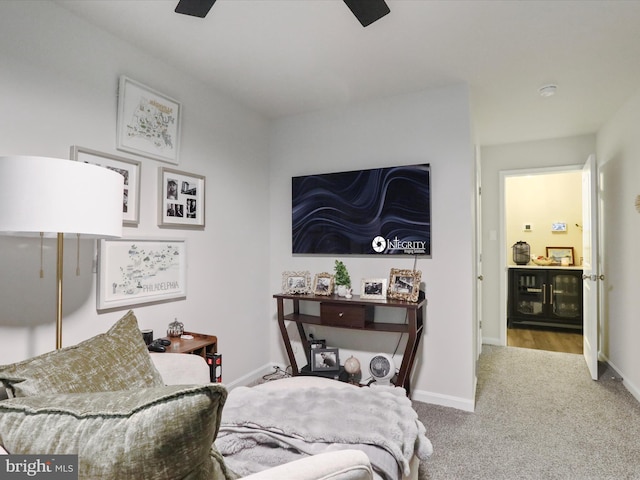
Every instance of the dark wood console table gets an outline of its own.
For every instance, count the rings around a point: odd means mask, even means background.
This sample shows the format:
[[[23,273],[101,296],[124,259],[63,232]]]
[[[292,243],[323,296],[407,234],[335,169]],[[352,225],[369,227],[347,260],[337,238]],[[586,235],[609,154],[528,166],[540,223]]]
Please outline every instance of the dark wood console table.
[[[404,387],[408,396],[410,392],[410,376],[420,340],[423,332],[424,310],[427,302],[423,295],[416,303],[389,299],[383,300],[375,300],[363,299],[356,295],[349,299],[336,296],[274,294],[273,298],[277,299],[277,310],[279,327],[291,366],[293,375],[301,374],[291,345],[291,340],[287,331],[285,321],[291,321],[296,323],[308,364],[310,364],[310,346],[304,326],[309,325],[316,325],[326,327],[357,329],[367,331],[393,333],[408,333],[408,339],[395,385]],[[407,322],[403,324],[374,322],[374,307],[406,309]],[[300,302],[320,302],[320,316],[310,315],[300,313]],[[285,300],[291,301],[293,308],[291,313],[285,313]]]

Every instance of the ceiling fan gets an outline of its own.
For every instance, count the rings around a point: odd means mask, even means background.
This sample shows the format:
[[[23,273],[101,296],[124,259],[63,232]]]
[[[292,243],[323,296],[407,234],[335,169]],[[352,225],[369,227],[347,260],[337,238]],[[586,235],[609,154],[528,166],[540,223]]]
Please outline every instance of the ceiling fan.
[[[391,12],[384,0],[343,0],[364,28]],[[216,0],[180,0],[174,11],[177,13],[204,18],[212,7]]]

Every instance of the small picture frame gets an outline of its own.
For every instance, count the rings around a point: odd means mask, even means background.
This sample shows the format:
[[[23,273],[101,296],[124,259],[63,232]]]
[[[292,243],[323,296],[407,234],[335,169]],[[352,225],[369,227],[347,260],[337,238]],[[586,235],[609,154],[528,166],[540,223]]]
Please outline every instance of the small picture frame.
[[[291,272],[286,271],[282,275],[282,290],[284,294],[309,294],[311,291],[311,277],[309,271]]]
[[[546,247],[546,256],[552,259],[551,265],[574,265],[574,252],[573,247]]]
[[[119,82],[118,99],[116,147],[118,150],[177,165],[179,161],[179,157],[181,122],[181,104],[175,100],[163,94],[125,76],[121,76]]]
[[[554,232],[566,232],[567,230],[567,226],[566,222],[553,222],[551,226],[551,231]]]
[[[309,341],[309,344],[310,350],[325,349],[326,349],[326,340],[324,339],[313,339]]]
[[[389,298],[414,302],[418,301],[420,287],[421,275],[421,271],[417,270],[399,269],[392,268],[390,272],[389,284],[387,293],[387,297]]]
[[[361,290],[360,297],[366,299],[385,299],[387,294],[387,279],[383,278],[363,278],[361,284]]]
[[[163,227],[187,229],[205,229],[205,176],[185,172],[169,168],[159,167],[159,181],[158,194],[159,215],[158,226]]]
[[[123,176],[124,181],[123,198],[123,225],[128,226],[137,226],[139,222],[140,180],[141,178],[141,162],[134,160],[121,157],[74,145],[75,146],[71,146],[70,158],[73,160],[100,166],[119,173]]]
[[[319,348],[311,351],[310,366],[312,372],[324,372],[339,371],[340,367],[339,358],[339,350],[336,348]]]
[[[334,283],[334,277],[331,273],[324,272],[320,273],[314,275],[313,290],[313,294],[323,296],[328,296],[332,295],[333,291]]]

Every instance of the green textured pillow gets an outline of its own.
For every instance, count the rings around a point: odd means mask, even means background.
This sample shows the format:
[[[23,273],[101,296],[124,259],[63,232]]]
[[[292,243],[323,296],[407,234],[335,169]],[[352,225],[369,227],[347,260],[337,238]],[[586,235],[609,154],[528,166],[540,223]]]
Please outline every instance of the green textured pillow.
[[[109,391],[160,386],[164,385],[161,375],[154,366],[138,326],[134,312],[130,311],[108,330],[76,345],[47,353],[15,364],[0,366],[0,380],[8,389],[10,396],[18,397],[59,393],[76,393]]]
[[[228,392],[220,383],[194,386],[170,386],[111,392],[49,395],[12,399],[0,402],[0,445],[14,454],[79,454],[79,478],[119,480],[186,479],[192,480],[209,479],[233,479],[235,475],[227,470],[220,454],[211,448],[219,428],[220,416]]]

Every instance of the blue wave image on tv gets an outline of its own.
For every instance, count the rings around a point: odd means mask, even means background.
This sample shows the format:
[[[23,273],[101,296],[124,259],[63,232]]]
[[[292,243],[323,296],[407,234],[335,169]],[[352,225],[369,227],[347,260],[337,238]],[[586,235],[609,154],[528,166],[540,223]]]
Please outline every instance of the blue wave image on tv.
[[[430,166],[423,164],[292,177],[292,254],[319,254],[404,255],[431,255]]]

